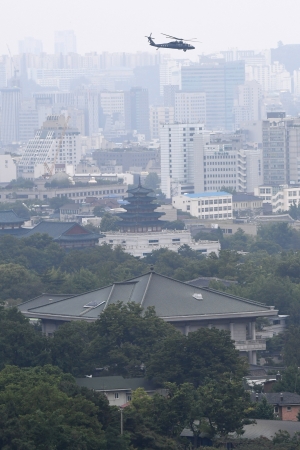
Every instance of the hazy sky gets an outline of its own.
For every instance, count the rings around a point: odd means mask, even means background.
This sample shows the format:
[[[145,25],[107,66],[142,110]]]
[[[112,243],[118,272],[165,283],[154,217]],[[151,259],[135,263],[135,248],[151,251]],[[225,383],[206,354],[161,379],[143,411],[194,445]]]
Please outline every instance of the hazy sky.
[[[202,43],[197,45],[195,53],[199,54],[236,47],[240,49],[259,49],[275,47],[280,39],[284,43],[300,43],[299,21],[300,7],[300,0],[147,0],[72,0],[2,0],[0,20],[0,54],[7,53],[7,43],[14,54],[18,52],[18,41],[29,35],[42,40],[46,52],[53,53],[54,30],[74,29],[77,37],[77,48],[79,53],[94,51],[121,51],[134,52],[138,50],[155,52],[156,50],[148,46],[145,36],[152,32],[158,43],[164,41],[161,32],[185,38],[197,37]]]

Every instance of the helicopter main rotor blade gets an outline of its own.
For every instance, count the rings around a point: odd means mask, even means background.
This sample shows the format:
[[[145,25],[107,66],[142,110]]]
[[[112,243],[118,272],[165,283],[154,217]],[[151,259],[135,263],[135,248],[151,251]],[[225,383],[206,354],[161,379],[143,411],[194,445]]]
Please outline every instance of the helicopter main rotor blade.
[[[161,34],[167,37],[172,38],[177,40],[181,40],[180,41],[184,39],[180,38],[169,35],[162,33]]]

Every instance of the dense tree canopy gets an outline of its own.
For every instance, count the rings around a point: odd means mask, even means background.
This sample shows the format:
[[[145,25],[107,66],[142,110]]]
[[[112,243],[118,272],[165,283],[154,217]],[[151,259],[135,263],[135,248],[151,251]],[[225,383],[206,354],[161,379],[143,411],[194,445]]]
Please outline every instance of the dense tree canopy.
[[[105,396],[76,386],[74,379],[53,366],[37,367],[30,369],[23,369],[13,366],[7,366],[0,374],[0,447],[4,450],[38,449],[45,450],[53,449],[62,450],[96,450],[100,448],[104,450],[123,449],[128,449],[126,441],[119,433],[119,427],[118,412],[109,406]]]

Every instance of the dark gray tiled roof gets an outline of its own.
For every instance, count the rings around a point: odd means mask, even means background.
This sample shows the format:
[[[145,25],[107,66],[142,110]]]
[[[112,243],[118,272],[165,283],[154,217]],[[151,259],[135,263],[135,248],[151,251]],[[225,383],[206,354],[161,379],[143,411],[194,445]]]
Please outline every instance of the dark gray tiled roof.
[[[171,318],[177,320],[184,316],[187,320],[196,316],[205,319],[211,315],[218,316],[222,315],[227,316],[233,314],[244,314],[251,313],[261,315],[273,315],[277,313],[264,304],[241,298],[207,288],[199,288],[158,274],[154,272],[150,272],[139,277],[82,294],[46,303],[42,305],[36,305],[36,300],[27,302],[27,315],[33,314],[32,317],[39,316],[65,316],[70,320],[74,317],[85,319],[96,319],[103,310],[110,304],[121,301],[124,303],[135,302],[146,308],[153,305],[158,316],[164,318]],[[90,302],[96,302],[96,306],[90,307],[84,307]],[[202,299],[196,299],[193,294],[201,295]]]
[[[22,312],[27,311],[28,307],[33,308],[48,305],[46,304],[50,304],[54,301],[58,301],[69,297],[72,295],[64,294],[50,294],[44,293],[39,296],[33,299],[24,302],[18,305],[18,309]]]
[[[71,229],[75,225],[79,225],[75,222],[54,222],[42,221],[27,233],[27,237],[37,233],[41,233],[41,234],[45,233],[49,235],[49,236],[53,238],[57,238]]]
[[[199,277],[197,278],[186,282],[188,283],[188,284],[199,287],[209,287],[210,282],[212,281],[216,281],[222,283],[225,287],[229,286],[233,284],[237,284],[237,282],[235,281],[221,279],[214,277]]]
[[[93,240],[97,241],[99,238],[101,236],[90,232],[76,222],[54,222],[42,221],[27,233],[24,237],[28,237],[37,233],[41,233],[42,234],[46,233],[56,241],[78,241]],[[85,232],[81,234],[74,234],[68,235],[67,233],[75,226],[80,228]]]
[[[0,229],[0,236],[4,236],[9,235],[19,237],[23,237],[28,233],[28,229],[24,228],[13,228],[15,229],[10,228],[8,229]]]
[[[237,439],[254,439],[264,437],[271,440],[279,431],[287,431],[292,437],[295,433],[300,432],[300,422],[288,421],[274,420],[270,420],[256,419],[256,423],[244,425],[243,429],[244,433],[242,435],[230,434],[229,436],[231,437],[230,441],[233,442]],[[192,431],[188,429],[184,429],[180,436],[188,437],[192,437],[193,435]]]
[[[256,424],[251,424],[243,426],[244,434],[240,438],[247,439],[253,439],[258,438],[262,436],[268,439],[272,439],[275,435],[277,433],[281,430],[286,431],[292,436],[297,432],[300,432],[300,422],[289,421],[273,420],[268,420],[256,419]]]
[[[0,223],[7,224],[23,224],[25,220],[25,219],[18,217],[16,213],[12,210],[8,210],[4,211],[0,211]]]
[[[76,382],[79,386],[84,387],[98,391],[113,390],[134,390],[141,387],[148,391],[156,390],[151,382],[145,378],[124,378],[121,376],[107,376],[107,377],[77,378]]]
[[[282,393],[259,393],[258,396],[258,400],[260,401],[265,397],[270,404],[282,406],[289,405],[300,405],[300,395],[294,393],[288,392],[284,392]],[[256,400],[256,394],[252,392],[251,397],[251,401],[255,402]]]

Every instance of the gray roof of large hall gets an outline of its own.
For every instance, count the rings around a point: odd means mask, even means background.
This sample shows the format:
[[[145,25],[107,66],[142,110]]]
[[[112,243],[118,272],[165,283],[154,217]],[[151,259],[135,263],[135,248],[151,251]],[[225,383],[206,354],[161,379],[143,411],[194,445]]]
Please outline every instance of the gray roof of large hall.
[[[133,302],[140,304],[144,309],[153,305],[158,316],[171,321],[188,320],[205,320],[226,317],[240,317],[240,315],[251,317],[269,315],[275,315],[277,311],[261,303],[227,294],[222,292],[207,288],[200,288],[156,273],[152,271],[145,274],[126,281],[107,286],[96,290],[73,296],[66,295],[56,300],[54,295],[47,294],[19,305],[19,309],[28,317],[56,318],[63,320],[79,319],[92,321],[97,319],[99,315],[109,305],[120,301],[124,303]],[[91,302],[93,302],[90,306],[86,306]],[[198,299],[193,295],[197,294]]]

